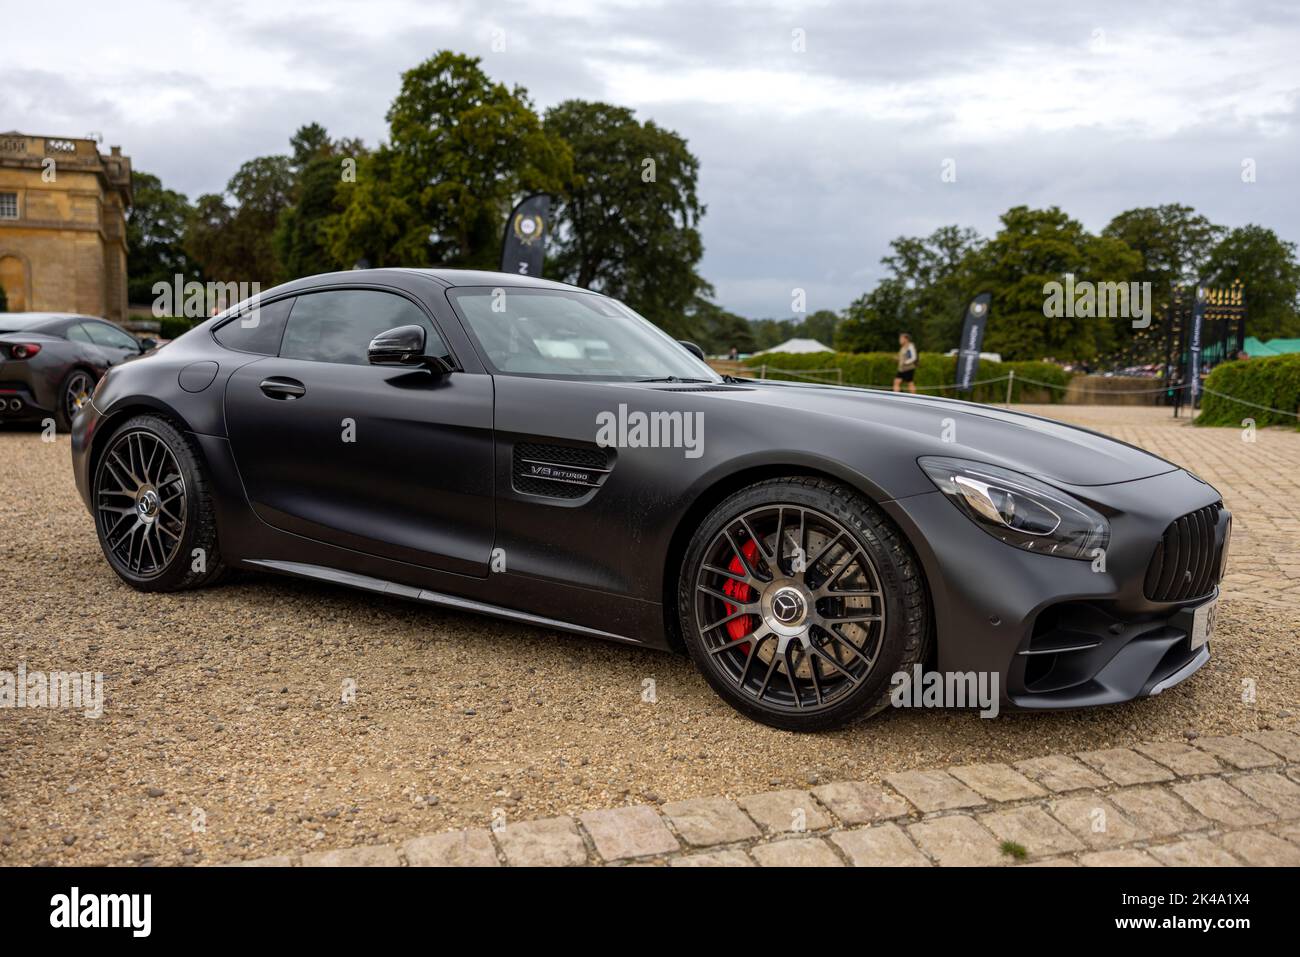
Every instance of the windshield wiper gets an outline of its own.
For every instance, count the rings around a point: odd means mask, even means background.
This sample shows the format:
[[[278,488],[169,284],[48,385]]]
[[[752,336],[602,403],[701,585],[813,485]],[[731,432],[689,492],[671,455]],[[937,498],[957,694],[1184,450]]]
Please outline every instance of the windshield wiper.
[[[691,383],[708,384],[712,381],[698,378],[684,378],[672,375],[667,376],[643,378],[634,381],[638,382],[653,383],[657,382],[680,383]]]

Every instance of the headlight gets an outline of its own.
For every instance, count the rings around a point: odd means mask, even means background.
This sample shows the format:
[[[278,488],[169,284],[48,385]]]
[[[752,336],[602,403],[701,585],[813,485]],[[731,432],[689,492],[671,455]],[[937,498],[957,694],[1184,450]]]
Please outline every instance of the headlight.
[[[1025,550],[1065,558],[1090,560],[1108,545],[1110,532],[1107,520],[1089,506],[1042,482],[1003,468],[947,457],[922,457],[918,463],[944,494],[983,529],[1005,543]]]

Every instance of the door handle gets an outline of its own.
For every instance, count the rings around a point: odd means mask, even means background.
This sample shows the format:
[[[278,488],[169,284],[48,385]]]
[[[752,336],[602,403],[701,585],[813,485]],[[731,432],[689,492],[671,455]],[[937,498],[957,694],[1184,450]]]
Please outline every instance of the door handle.
[[[267,396],[276,399],[294,399],[304,396],[306,391],[304,385],[297,380],[285,377],[272,377],[264,380],[260,383],[260,389]]]

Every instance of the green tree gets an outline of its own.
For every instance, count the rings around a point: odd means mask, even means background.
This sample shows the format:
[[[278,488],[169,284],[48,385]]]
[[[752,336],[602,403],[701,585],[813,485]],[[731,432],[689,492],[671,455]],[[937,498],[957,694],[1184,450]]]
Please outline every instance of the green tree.
[[[892,252],[881,260],[904,287],[898,314],[899,325],[894,332],[891,348],[896,348],[898,331],[909,331],[919,346],[935,352],[958,346],[964,308],[979,289],[973,288],[971,262],[984,242],[974,229],[951,225],[938,228],[927,237],[901,237],[891,243]]]
[[[1018,205],[1001,216],[1002,230],[974,254],[972,262],[974,285],[993,294],[984,347],[1014,361],[1047,357],[1090,360],[1115,347],[1118,326],[1132,326],[1127,319],[1048,315],[1046,285],[1063,282],[1066,273],[1095,282],[1130,282],[1142,272],[1142,257],[1118,238],[1093,236],[1056,206],[1040,210]]]
[[[569,100],[547,111],[545,129],[570,145],[574,159],[573,177],[557,208],[548,275],[619,298],[671,333],[684,337],[693,335],[689,314],[692,303],[708,290],[697,270],[704,249],[697,225],[705,211],[697,196],[699,164],[681,136],[650,121],[639,122],[631,110],[603,103]]]
[[[236,212],[223,194],[202,194],[196,200],[188,218],[183,238],[183,251],[192,261],[197,262],[206,276],[223,281],[242,272],[239,252],[235,247],[232,223]]]
[[[187,253],[201,265],[205,276],[221,281],[258,282],[267,287],[282,280],[283,271],[274,247],[274,236],[280,217],[292,202],[295,181],[290,157],[278,155],[256,158],[243,164],[228,183],[225,194],[205,194],[197,200],[185,232],[184,247]]]
[[[750,353],[757,350],[753,328],[746,319],[725,309],[701,296],[694,301],[688,311],[688,318],[693,329],[694,340],[709,355],[726,355],[733,346],[741,353]]]
[[[835,340],[836,330],[841,320],[839,315],[830,309],[822,309],[809,314],[800,325],[799,333],[801,337],[814,339],[828,346],[833,345]]]
[[[1297,298],[1300,293],[1300,268],[1296,260],[1296,244],[1282,240],[1271,230],[1255,224],[1231,230],[1212,250],[1203,269],[1203,279],[1211,285],[1225,286],[1238,279],[1244,284],[1247,309],[1247,333],[1262,339],[1300,337],[1300,315],[1297,311]]]
[[[765,318],[749,321],[754,336],[756,351],[771,348],[793,337],[797,329],[797,325],[792,319],[780,319]]]
[[[1124,365],[1142,361],[1161,361],[1164,354],[1171,293],[1174,285],[1195,282],[1212,248],[1226,231],[1185,205],[1168,204],[1155,207],[1136,208],[1120,213],[1102,231],[1103,236],[1122,241],[1142,257],[1142,267],[1134,280],[1150,284],[1153,325],[1147,329],[1135,329],[1130,325],[1117,325],[1115,349],[1105,364]]]
[[[186,196],[163,186],[159,176],[136,170],[132,177],[133,202],[126,218],[128,285],[128,300],[134,304],[152,301],[154,283],[161,281],[171,284],[177,274],[192,279],[197,273],[196,266],[185,253],[183,245],[186,224],[191,214],[191,207]]]
[[[330,248],[330,232],[344,208],[343,183],[354,180],[356,165],[367,151],[358,140],[331,140],[323,126],[313,123],[302,127],[291,138],[291,162],[295,177],[293,203],[282,212],[274,237],[275,252],[287,278],[296,278],[348,267],[353,264],[340,262]]]
[[[890,277],[883,280],[869,293],[863,295],[851,303],[837,329],[833,345],[840,352],[869,352],[892,351],[898,348],[898,333],[906,331],[916,335],[910,324],[909,297],[905,283],[897,277]]]
[[[1167,301],[1171,286],[1177,283],[1194,282],[1214,245],[1222,238],[1225,230],[1194,211],[1193,207],[1176,204],[1131,209],[1114,216],[1101,235],[1120,240],[1141,255],[1143,263],[1138,280],[1151,282],[1154,295],[1162,301]]]
[[[898,333],[909,331],[920,348],[938,352],[957,346],[964,308],[978,290],[973,272],[975,258],[984,242],[974,229],[944,225],[926,237],[899,237],[890,243],[891,252],[881,259],[890,273],[874,290],[852,302],[837,332],[837,341],[845,351],[891,351],[897,348]]]
[[[501,227],[515,198],[531,192],[560,192],[572,176],[572,157],[566,144],[544,129],[523,88],[493,82],[479,66],[480,59],[444,51],[403,74],[401,90],[388,111],[389,140],[359,165],[357,184],[345,189],[346,208],[329,232],[331,252],[337,261],[350,264],[365,258],[371,265],[499,267]]]
[[[334,146],[325,127],[319,123],[313,122],[300,127],[290,138],[291,162],[295,172],[301,173],[312,160],[333,154]]]

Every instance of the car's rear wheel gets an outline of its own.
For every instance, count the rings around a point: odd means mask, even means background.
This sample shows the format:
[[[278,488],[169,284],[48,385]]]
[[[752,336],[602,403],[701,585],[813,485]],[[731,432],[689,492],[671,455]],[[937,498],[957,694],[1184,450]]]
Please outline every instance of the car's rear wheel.
[[[116,573],[126,582],[141,591],[175,591],[213,583],[224,571],[218,549],[215,516],[203,463],[191,440],[166,419],[153,415],[140,415],[125,422],[112,434],[97,462],[93,482],[93,503],[97,532],[103,552]]]
[[[763,723],[794,731],[824,731],[870,715],[888,705],[892,676],[923,660],[928,630],[927,603],[918,563],[897,531],[869,500],[844,485],[813,477],[790,477],[764,481],[730,496],[706,517],[689,544],[678,590],[678,612],[687,650],[713,688],[739,711]]]
[[[65,378],[60,388],[58,405],[55,418],[56,427],[59,432],[65,433],[71,431],[71,423],[76,414],[89,399],[95,385],[93,377],[88,371],[78,368],[71,371]]]

